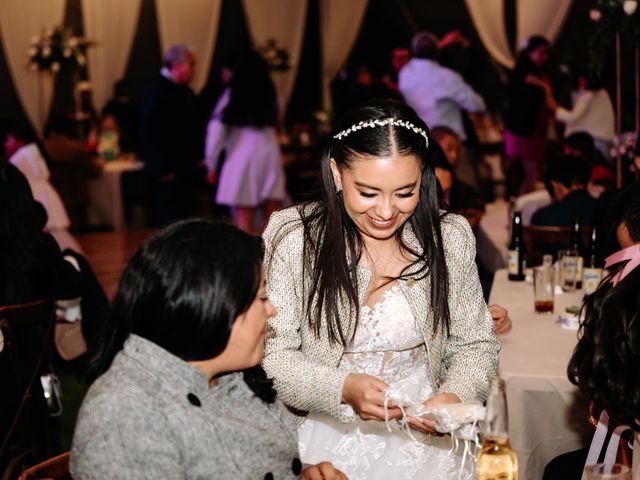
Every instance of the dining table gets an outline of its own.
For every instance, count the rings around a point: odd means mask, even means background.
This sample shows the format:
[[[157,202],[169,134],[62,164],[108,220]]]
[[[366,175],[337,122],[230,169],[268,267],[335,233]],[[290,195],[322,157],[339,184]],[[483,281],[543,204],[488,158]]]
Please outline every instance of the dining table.
[[[582,305],[584,294],[582,290],[563,294],[556,286],[553,314],[539,314],[534,312],[534,297],[530,269],[526,281],[508,281],[507,269],[499,269],[495,274],[488,304],[497,304],[507,309],[512,322],[512,330],[499,336],[501,344],[499,375],[505,380],[510,442],[518,457],[520,480],[538,480],[542,478],[546,464],[558,455],[585,447],[593,434],[593,428],[589,422],[586,403],[581,397],[578,388],[568,381],[567,366],[578,339],[578,330],[563,327],[557,320],[567,307]]]
[[[124,173],[143,170],[144,163],[134,158],[121,157],[114,160],[105,162],[100,175],[95,179],[89,180],[89,204],[87,210],[87,220],[90,225],[108,226],[115,231],[126,229],[122,190],[122,177]]]

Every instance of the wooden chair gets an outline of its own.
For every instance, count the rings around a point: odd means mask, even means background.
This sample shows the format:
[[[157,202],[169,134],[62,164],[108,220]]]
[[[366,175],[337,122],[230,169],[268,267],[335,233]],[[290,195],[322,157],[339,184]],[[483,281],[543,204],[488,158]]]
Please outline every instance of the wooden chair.
[[[569,247],[571,239],[571,227],[530,226],[523,226],[524,241],[527,257],[527,266],[531,267],[536,266],[541,264],[543,255],[550,254],[556,257],[558,250]],[[581,231],[582,235],[581,244],[583,251],[586,251],[592,228],[591,226],[583,226]]]
[[[36,480],[41,479],[64,480],[70,480],[71,478],[69,471],[70,452],[66,452],[64,453],[24,470],[18,478],[18,480]]]
[[[32,463],[49,455],[51,442],[48,411],[40,382],[40,375],[53,344],[54,304],[53,299],[46,299],[26,304],[0,307],[0,328],[4,341],[3,350],[0,354],[0,381],[3,385],[0,424],[7,428],[0,428],[3,436],[0,440],[0,471],[5,470],[1,479],[14,478],[15,473],[21,471],[23,465]]]

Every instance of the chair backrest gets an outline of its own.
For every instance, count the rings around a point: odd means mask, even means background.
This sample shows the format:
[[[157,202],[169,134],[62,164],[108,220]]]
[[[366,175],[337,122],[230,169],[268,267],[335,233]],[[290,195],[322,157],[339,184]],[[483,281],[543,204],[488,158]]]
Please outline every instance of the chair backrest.
[[[18,478],[18,480],[34,480],[41,479],[64,480],[70,480],[71,478],[69,471],[70,452],[66,452],[64,453],[24,470]]]
[[[0,307],[0,328],[4,341],[3,350],[0,354],[0,384],[2,384],[2,398],[0,412],[0,432],[4,435],[0,439],[0,471],[19,457],[24,457],[25,452],[37,459],[49,456],[48,412],[40,381],[40,376],[53,344],[54,303],[52,298],[26,304]]]
[[[531,226],[523,226],[524,241],[527,255],[527,264],[529,267],[536,266],[541,264],[543,255],[550,254],[556,257],[558,250],[569,247],[571,239],[571,227]],[[582,235],[581,244],[583,251],[586,251],[592,228],[591,226],[583,226],[581,231]]]

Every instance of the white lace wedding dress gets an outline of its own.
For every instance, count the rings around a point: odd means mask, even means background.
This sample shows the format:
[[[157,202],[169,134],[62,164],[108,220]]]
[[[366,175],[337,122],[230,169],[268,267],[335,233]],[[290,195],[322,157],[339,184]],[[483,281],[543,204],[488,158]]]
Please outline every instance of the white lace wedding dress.
[[[414,442],[396,422],[390,423],[393,432],[388,431],[384,422],[364,421],[358,417],[352,423],[342,423],[326,414],[310,413],[298,431],[300,452],[304,463],[314,464],[323,461],[330,461],[351,480],[392,479],[457,479],[461,460],[461,453],[451,451],[451,437],[424,436],[413,429]],[[394,285],[383,294],[383,300],[372,309],[366,306],[361,307],[359,324],[353,341],[346,347],[339,368],[356,373],[367,373],[399,389],[416,402],[422,402],[434,394],[427,376],[428,360],[423,338],[417,329],[409,304],[398,286]],[[350,406],[342,405],[343,409],[353,412]]]

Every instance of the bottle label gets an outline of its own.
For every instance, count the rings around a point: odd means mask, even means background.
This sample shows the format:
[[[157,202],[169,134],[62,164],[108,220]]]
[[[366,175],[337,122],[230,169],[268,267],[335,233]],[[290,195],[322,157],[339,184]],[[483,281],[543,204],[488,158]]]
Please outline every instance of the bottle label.
[[[584,261],[582,256],[577,257],[576,270],[576,280],[578,281],[582,281],[583,277],[583,265]]]
[[[520,273],[519,268],[520,258],[519,251],[515,250],[508,250],[508,273],[511,275],[517,275]]]
[[[603,276],[603,271],[599,268],[585,268],[583,271],[583,287],[585,294],[589,295],[595,292]]]

